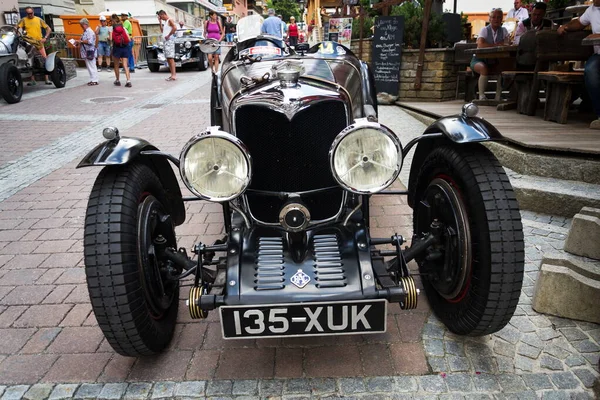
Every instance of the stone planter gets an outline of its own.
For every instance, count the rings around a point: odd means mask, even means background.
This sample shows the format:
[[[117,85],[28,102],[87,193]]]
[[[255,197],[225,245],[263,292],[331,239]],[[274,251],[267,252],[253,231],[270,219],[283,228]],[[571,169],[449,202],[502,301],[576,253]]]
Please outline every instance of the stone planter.
[[[426,49],[420,90],[416,90],[414,86],[415,82],[419,53],[419,49],[403,49],[402,54],[400,77],[400,82],[399,101],[445,101],[454,99],[456,91],[456,68],[454,62],[454,49]]]

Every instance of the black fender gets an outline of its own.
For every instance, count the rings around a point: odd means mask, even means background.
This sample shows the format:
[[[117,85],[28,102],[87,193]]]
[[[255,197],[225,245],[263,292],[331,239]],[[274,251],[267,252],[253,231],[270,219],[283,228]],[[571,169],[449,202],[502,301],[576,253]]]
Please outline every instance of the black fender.
[[[103,142],[98,145],[85,156],[76,167],[77,168],[96,166],[102,166],[106,167],[124,165],[134,162],[140,162],[146,164],[156,173],[167,193],[172,220],[175,225],[181,225],[185,220],[185,210],[181,191],[175,174],[169,163],[169,159],[178,167],[179,162],[176,158],[160,152],[157,148],[148,142],[142,139],[129,137],[120,137],[120,138]]]
[[[361,60],[360,65],[361,69],[362,87],[363,102],[367,105],[371,105],[374,109],[376,115],[378,113],[377,104],[377,96],[374,76],[372,71],[367,63]]]
[[[424,131],[423,136],[418,138],[418,143],[413,158],[409,178],[408,198],[407,198],[409,206],[413,207],[414,193],[417,177],[422,164],[429,153],[437,146],[451,143],[459,145],[468,143],[472,143],[494,141],[501,141],[506,140],[501,134],[490,122],[478,117],[469,117],[464,114],[444,117],[435,121]],[[430,140],[425,137],[428,135],[432,135]]]

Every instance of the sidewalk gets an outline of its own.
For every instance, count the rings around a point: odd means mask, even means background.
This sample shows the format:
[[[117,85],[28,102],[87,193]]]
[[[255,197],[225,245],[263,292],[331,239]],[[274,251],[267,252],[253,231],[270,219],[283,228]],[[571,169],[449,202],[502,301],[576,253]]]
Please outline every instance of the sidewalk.
[[[132,77],[133,88],[113,87],[113,74],[102,72],[99,86],[87,87],[87,72],[78,69],[79,77],[60,90],[39,86],[25,89],[23,101],[15,106],[0,102],[2,152],[0,156],[0,393],[1,399],[36,398],[156,398],[165,397],[266,398],[354,397],[363,398],[594,398],[591,387],[598,378],[600,326],[539,315],[529,306],[542,253],[562,247],[570,220],[523,212],[526,235],[526,278],[518,310],[510,325],[499,333],[481,338],[461,338],[447,332],[430,313],[424,295],[417,310],[403,313],[396,304],[389,307],[388,332],[380,335],[232,341],[223,341],[216,311],[205,321],[191,321],[185,306],[187,287],[182,288],[178,325],[170,349],[158,357],[139,359],[122,357],[113,352],[97,326],[89,304],[83,266],[83,219],[90,189],[99,168],[74,169],[87,150],[103,140],[101,132],[105,126],[117,126],[123,136],[143,137],[162,150],[177,155],[190,136],[209,125],[209,72],[179,71],[177,82],[164,82],[169,73],[138,70]],[[178,245],[188,248],[199,241],[210,243],[224,233],[220,206],[205,202],[187,203],[187,223],[177,228]],[[413,212],[401,198],[383,198],[372,207],[373,235],[410,234]],[[380,120],[401,135],[403,143],[422,132],[424,126],[396,107],[380,107]]]

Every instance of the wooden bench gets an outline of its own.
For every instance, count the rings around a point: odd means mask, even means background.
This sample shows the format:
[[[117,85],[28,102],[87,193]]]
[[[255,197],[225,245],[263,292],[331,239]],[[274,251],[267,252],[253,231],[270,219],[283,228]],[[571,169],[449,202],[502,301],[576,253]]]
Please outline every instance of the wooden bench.
[[[470,102],[474,99],[477,82],[474,72],[470,68],[470,64],[472,57],[472,55],[465,51],[477,47],[476,43],[455,43],[455,57],[454,62],[457,68],[457,77],[455,98],[459,99],[459,91],[461,79],[465,82],[465,95],[464,97],[466,102]]]
[[[536,95],[539,88],[539,82],[544,80],[547,84],[546,91],[546,103],[544,113],[544,119],[564,124],[567,120],[568,111],[572,101],[573,85],[583,85],[583,72],[543,71],[543,64],[554,61],[586,61],[593,53],[593,46],[582,46],[582,40],[590,33],[585,31],[577,32],[570,32],[561,36],[555,31],[539,31],[536,36],[537,57],[536,68],[536,80],[532,90]]]

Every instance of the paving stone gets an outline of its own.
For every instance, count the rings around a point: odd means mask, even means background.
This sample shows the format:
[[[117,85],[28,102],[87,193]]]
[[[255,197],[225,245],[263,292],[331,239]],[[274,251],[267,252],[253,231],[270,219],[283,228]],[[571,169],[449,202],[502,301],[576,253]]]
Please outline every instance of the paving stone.
[[[562,334],[564,335],[567,340],[572,341],[576,341],[586,339],[588,339],[588,337],[583,331],[576,327],[567,327],[569,328],[565,328],[559,329]]]
[[[493,349],[496,354],[502,355],[508,357],[514,357],[516,351],[516,347],[515,345],[505,341],[501,339],[496,339],[494,344]]]
[[[586,353],[581,355],[594,367],[594,369],[598,370],[598,366],[600,361],[600,353]]]
[[[436,373],[449,371],[448,370],[448,366],[446,362],[446,358],[442,357],[428,357],[428,362],[430,366],[432,372]]]
[[[533,360],[527,357],[522,356],[520,355],[516,355],[514,359],[514,367],[523,371],[531,372],[534,370],[535,364]]]
[[[581,381],[586,388],[591,388],[594,384],[594,383],[598,378],[598,374],[596,374],[589,369],[587,368],[576,368],[578,369],[573,369],[572,371]]]
[[[449,356],[448,359],[449,370],[452,372],[458,372],[469,371],[470,367],[469,363],[468,358],[464,357]]]
[[[466,355],[464,349],[464,344],[462,343],[450,340],[445,340],[444,343],[445,351],[446,353],[454,355],[463,357]]]
[[[576,355],[571,355],[564,360],[565,364],[570,367],[585,365],[585,359],[580,356]]]
[[[516,392],[525,391],[527,388],[523,380],[519,375],[507,374],[501,374],[496,377],[501,387],[503,392],[509,393]]]
[[[512,358],[505,357],[501,356],[496,356],[496,362],[498,366],[498,371],[501,373],[510,373],[514,372],[514,362]]]
[[[540,367],[543,368],[556,371],[559,370],[563,370],[563,365],[561,361],[554,357],[544,354],[540,357]]]
[[[76,392],[74,396],[75,399],[91,399],[98,398],[103,388],[103,384],[97,384],[83,383]]]
[[[549,377],[543,373],[535,373],[531,374],[524,374],[520,376],[528,387],[533,390],[550,389],[553,387]]]
[[[258,395],[258,380],[237,380],[233,382],[232,395],[238,395],[254,396]],[[202,392],[204,392],[204,388],[205,382],[200,382],[203,384]]]
[[[542,400],[571,400],[571,393],[563,390],[555,390],[551,392],[544,391],[546,392],[542,392],[541,397]]]
[[[524,334],[521,339],[521,342],[525,343],[536,348],[543,348],[546,344],[546,342],[545,342],[538,337],[539,336],[534,333],[527,333],[529,334]]]
[[[569,352],[562,348],[558,346],[554,345],[549,345],[544,348],[544,353],[546,353],[562,360],[566,359],[570,354]]]
[[[22,398],[29,400],[38,400],[47,399],[51,392],[54,385],[52,384],[35,384],[29,388],[29,389]]]
[[[541,351],[541,349],[529,345],[525,343],[520,343],[517,347],[517,353],[524,356],[534,359],[535,359],[540,355]]]
[[[2,397],[2,400],[18,400],[22,398],[24,394],[28,391],[29,387],[28,385],[16,385],[14,386],[10,386],[6,388]]]
[[[531,321],[528,317],[514,317],[510,320],[510,324],[515,327],[521,332],[526,333],[531,332],[535,332],[536,328],[536,327]]]
[[[536,400],[539,398],[538,397],[534,391],[521,391],[523,392],[519,392],[511,394],[507,396],[508,399],[523,400]],[[501,395],[495,394],[495,396],[499,396]],[[500,399],[500,397],[497,398]]]
[[[365,392],[366,389],[364,381],[362,379],[350,378],[343,378],[339,379],[340,391],[344,394],[353,394]]]
[[[543,341],[547,341],[560,336],[559,332],[553,328],[544,328],[536,331],[537,336]]]
[[[446,383],[448,388],[450,392],[470,392],[473,388],[473,384],[472,380],[471,375],[467,374],[448,374],[445,378]]]
[[[442,339],[444,338],[444,334],[446,329],[442,326],[437,324],[429,323],[429,322],[424,325],[423,330],[423,336],[425,337],[438,339]]]
[[[137,382],[135,383],[130,383],[124,396],[124,399],[130,400],[134,400],[147,399],[152,389],[152,384],[143,382]]]
[[[281,396],[283,391],[284,381],[282,380],[260,380],[259,387],[259,394],[263,397],[277,396]]]
[[[151,397],[153,399],[169,398],[173,397],[174,391],[177,385],[173,382],[159,382],[154,384]]]
[[[73,397],[76,390],[79,384],[60,384],[55,386],[49,397],[49,400],[69,399]]]
[[[465,397],[466,400],[484,400],[493,399],[493,397],[491,395],[479,393],[480,394],[471,393],[470,394],[466,394]]]
[[[100,399],[113,400],[117,400],[121,398],[126,391],[127,387],[127,383],[106,383],[102,389],[98,398]]]
[[[553,326],[557,328],[571,327],[575,327],[576,325],[574,321],[566,318],[563,318],[554,316],[550,316],[548,317]]]
[[[464,396],[459,394],[443,394],[436,397],[440,400],[464,400]]]
[[[489,373],[497,373],[497,367],[494,361],[494,357],[490,356],[480,355],[472,356],[471,355],[470,359],[474,369],[476,372]]]
[[[337,384],[335,378],[313,378],[310,380],[312,395],[316,395],[319,396],[334,393],[337,391]]]
[[[420,386],[425,392],[432,393],[443,393],[447,392],[447,387],[444,378],[438,375],[430,375],[428,376],[423,376],[419,377]]]
[[[583,330],[587,332],[588,331],[600,328],[600,325],[598,324],[582,321],[575,321],[577,325],[578,326]]]
[[[218,380],[214,381],[209,381],[206,390],[206,396],[225,395],[231,395],[233,388],[233,381],[229,380]]]
[[[494,335],[499,337],[513,344],[517,344],[520,339],[522,335],[522,334],[519,330],[514,327],[510,325],[506,325],[503,329],[495,333]]]
[[[376,392],[383,393],[392,392],[394,388],[395,383],[393,377],[374,377],[370,378],[365,378],[367,391],[371,393]]]
[[[444,350],[444,344],[442,340],[436,339],[424,339],[423,342],[424,347],[425,351],[428,356],[440,356],[440,357],[445,355]]]
[[[175,392],[175,396],[181,398],[181,397],[192,398],[199,398],[204,397],[205,393],[206,381],[188,381],[178,383]],[[257,383],[258,382],[254,381],[255,387],[255,391],[252,393],[243,392],[238,394],[246,394],[255,395],[257,391]],[[248,382],[246,381],[239,381],[242,382]]]
[[[565,372],[561,372],[557,373],[549,374],[550,378],[555,386],[560,389],[575,389],[580,388],[580,383],[571,371],[567,371]]]
[[[2,385],[0,385],[0,396],[2,396],[6,389],[6,386]]]
[[[476,391],[490,392],[500,390],[500,387],[494,375],[486,374],[480,374],[473,376],[474,387]]]
[[[394,392],[416,392],[418,389],[418,385],[416,379],[412,377],[406,376],[398,376],[394,377],[395,387]]]
[[[584,340],[576,342],[572,342],[573,347],[574,347],[581,353],[594,353],[600,351],[600,347],[596,344],[590,340]]]
[[[587,330],[587,334],[592,337],[592,338],[595,342],[600,344],[600,329],[596,329],[588,331]]]

